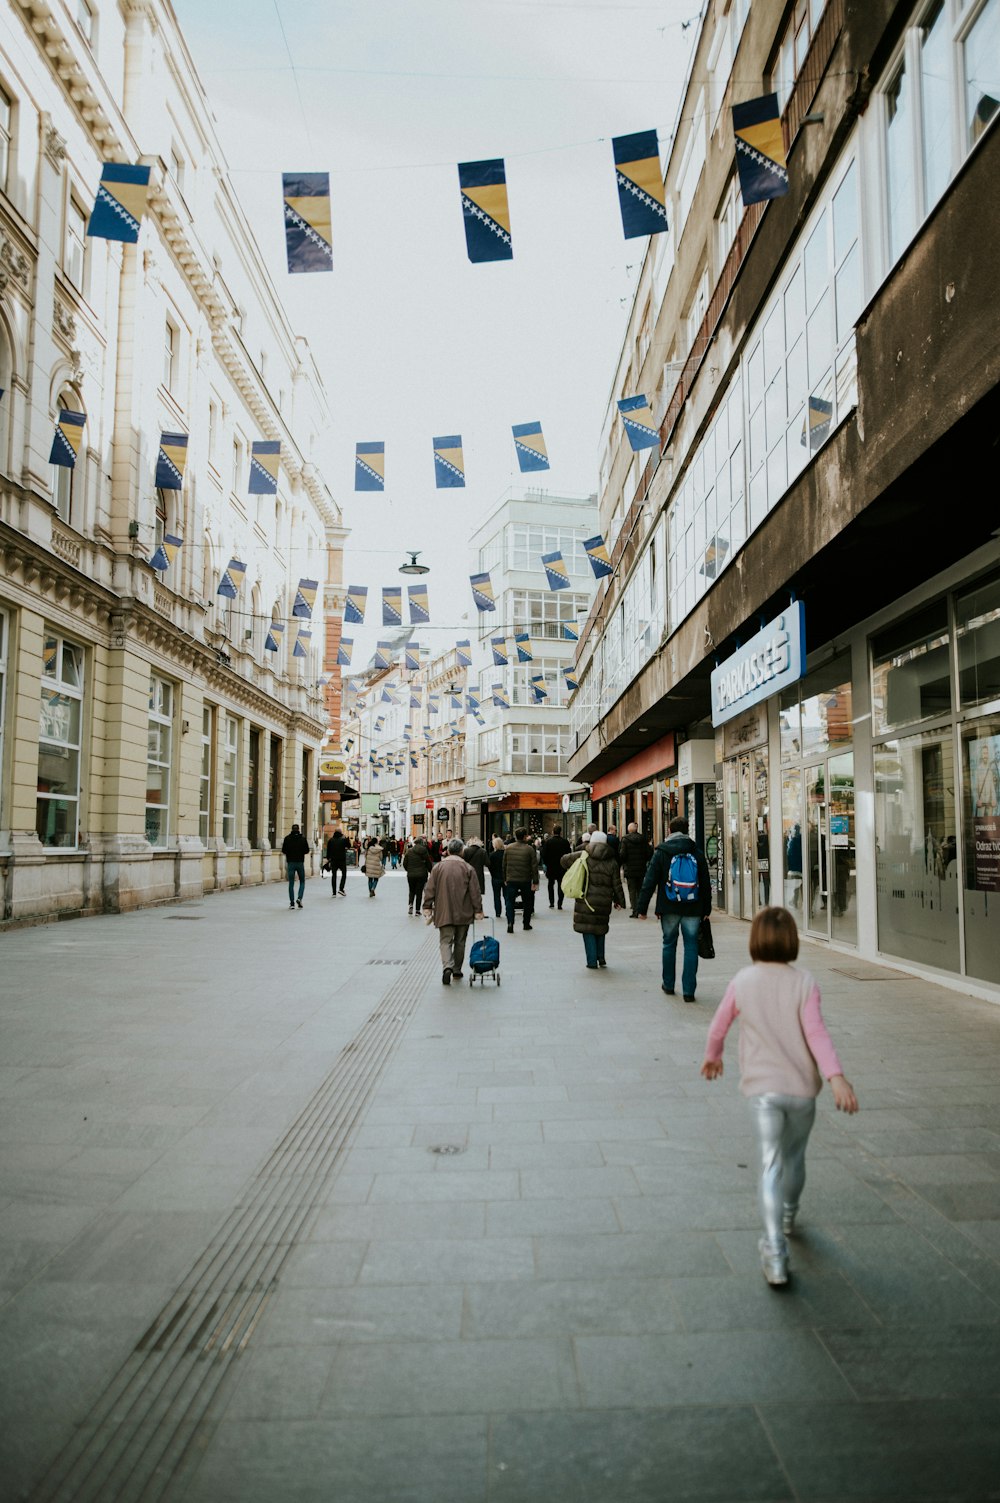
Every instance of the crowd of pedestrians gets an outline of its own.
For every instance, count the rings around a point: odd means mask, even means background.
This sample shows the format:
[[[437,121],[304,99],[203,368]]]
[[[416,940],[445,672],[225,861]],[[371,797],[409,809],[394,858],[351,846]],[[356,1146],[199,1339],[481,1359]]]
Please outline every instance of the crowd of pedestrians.
[[[606,945],[612,911],[629,906],[629,918],[645,921],[651,901],[662,932],[661,990],[675,996],[678,943],[682,946],[681,989],[684,1003],[695,1003],[699,960],[711,906],[711,879],[705,856],[690,836],[686,819],[672,819],[666,839],[655,848],[633,822],[621,840],[614,826],[603,832],[592,824],[573,848],[557,825],[544,840],[519,827],[508,840],[494,836],[488,849],[477,836],[464,843],[447,828],[440,839],[374,837],[353,841],[354,861],[364,871],[371,900],[385,871],[402,867],[407,879],[407,914],[424,917],[437,928],[444,986],[463,978],[469,927],[484,916],[488,872],[496,919],[505,910],[510,935],[520,908],[524,933],[532,932],[536,896],[544,873],[550,909],[561,910],[567,895],[573,899],[573,930],[582,936],[587,970],[607,968]],[[822,1018],[819,989],[809,973],[796,966],[799,933],[787,909],[767,906],[757,912],[750,930],[750,963],[730,981],[709,1028],[700,1074],[710,1082],[723,1074],[723,1047],[729,1028],[738,1022],[740,1087],[749,1104],[759,1166],[759,1198],[763,1229],[759,1247],[762,1273],[769,1284],[780,1287],[788,1282],[788,1238],[794,1235],[805,1178],[805,1154],[823,1078],[829,1081],[837,1109],[852,1114],[859,1106]],[[309,842],[296,824],[283,841],[290,909],[302,909]],[[333,897],[345,896],[350,840],[337,828],[325,846],[323,869],[330,872]]]

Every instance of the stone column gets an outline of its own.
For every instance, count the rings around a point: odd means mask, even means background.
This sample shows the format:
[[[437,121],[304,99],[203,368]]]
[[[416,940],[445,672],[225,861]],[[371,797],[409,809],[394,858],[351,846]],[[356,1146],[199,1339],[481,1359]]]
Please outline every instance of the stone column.
[[[103,906],[106,911],[127,911],[145,902],[144,888],[153,885],[153,865],[145,832],[145,811],[150,675],[150,664],[136,653],[129,641],[127,611],[112,614],[110,650],[106,658],[106,679],[103,697],[103,769],[100,825],[94,824],[91,842],[95,858],[100,850],[104,857]],[[97,738],[95,723],[94,745],[96,758]]]

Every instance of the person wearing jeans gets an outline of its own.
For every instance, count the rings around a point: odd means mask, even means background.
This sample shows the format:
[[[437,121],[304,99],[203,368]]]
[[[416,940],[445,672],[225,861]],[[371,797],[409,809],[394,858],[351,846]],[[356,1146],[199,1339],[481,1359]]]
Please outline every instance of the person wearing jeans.
[[[533,845],[528,842],[526,829],[522,827],[515,830],[515,839],[513,844],[505,848],[503,855],[503,875],[508,933],[514,933],[515,908],[517,896],[521,894],[523,909],[523,930],[530,933],[534,904],[534,894],[539,884],[539,866],[537,853]]]
[[[675,995],[676,953],[679,933],[683,942],[682,990],[685,1003],[694,1003],[698,968],[698,936],[702,919],[711,913],[711,880],[705,856],[688,836],[688,821],[681,816],[670,821],[668,838],[657,847],[647,868],[636,906],[638,918],[645,920],[651,897],[656,894],[655,912],[661,923],[663,937],[661,990],[668,996]],[[671,894],[676,890],[671,882],[671,864],[675,856],[692,856],[697,866],[697,881],[693,892],[681,899]]]
[[[289,833],[284,839],[281,849],[286,862],[288,882],[289,905],[291,909],[302,908],[305,880],[305,858],[309,853],[310,847],[298,824],[293,824]],[[296,898],[294,889],[296,878],[298,882],[298,893]]]

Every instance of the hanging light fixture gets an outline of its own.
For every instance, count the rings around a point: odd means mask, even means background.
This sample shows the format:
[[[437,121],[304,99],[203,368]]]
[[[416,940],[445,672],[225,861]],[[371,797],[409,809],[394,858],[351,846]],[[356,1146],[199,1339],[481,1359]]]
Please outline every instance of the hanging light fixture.
[[[419,555],[419,551],[406,550],[409,555],[409,562],[401,566],[397,571],[409,575],[422,575],[430,572],[429,566],[420,565],[417,561]]]

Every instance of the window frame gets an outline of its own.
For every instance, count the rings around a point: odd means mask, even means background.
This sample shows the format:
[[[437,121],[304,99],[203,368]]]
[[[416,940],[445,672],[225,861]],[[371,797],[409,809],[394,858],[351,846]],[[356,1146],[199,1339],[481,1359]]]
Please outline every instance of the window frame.
[[[228,850],[236,849],[238,838],[238,800],[241,723],[238,717],[226,712],[223,726],[225,737],[223,751],[221,776],[219,780],[222,797],[221,824],[223,845]]]
[[[88,261],[87,236],[86,231],[88,220],[87,213],[71,188],[67,194],[64,225],[62,269],[67,280],[82,298],[86,296]],[[74,226],[79,229],[78,235],[73,233]]]
[[[214,779],[215,753],[216,706],[203,703],[202,713],[201,748],[201,758],[199,774],[199,833],[203,846],[207,846],[212,834],[212,800]]]
[[[75,793],[51,795],[36,788],[36,832],[45,851],[54,850],[62,853],[79,850],[80,820],[87,658],[83,644],[46,627],[44,640],[55,644],[52,673],[47,673],[44,655],[41,667],[38,756],[38,769],[40,774],[43,746],[75,752],[76,756]],[[43,734],[44,696],[47,685],[57,685],[57,696],[77,702],[79,706],[77,740]],[[39,828],[40,804],[59,803],[74,805],[73,841],[66,844],[50,844],[42,838]],[[79,682],[66,678],[64,674],[67,646],[79,653]]]
[[[10,167],[14,154],[16,107],[14,96],[9,93],[4,83],[0,82],[0,192],[7,192]]]
[[[158,850],[166,849],[169,843],[176,701],[176,686],[171,680],[151,671],[148,713],[146,807],[145,831],[147,840],[152,848]],[[150,800],[149,772],[152,767],[165,776],[161,776],[161,792],[165,792],[165,799],[159,802]],[[152,727],[167,731],[166,743],[167,753],[165,761],[160,754],[153,756]],[[162,811],[157,840],[151,839],[148,813],[153,809]],[[163,739],[157,736],[158,749]]]

